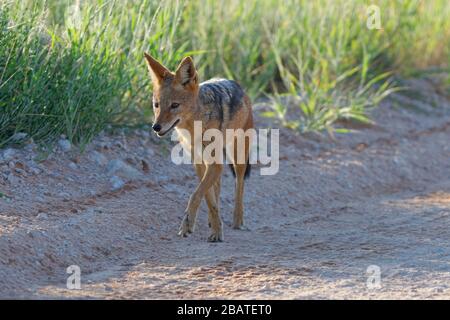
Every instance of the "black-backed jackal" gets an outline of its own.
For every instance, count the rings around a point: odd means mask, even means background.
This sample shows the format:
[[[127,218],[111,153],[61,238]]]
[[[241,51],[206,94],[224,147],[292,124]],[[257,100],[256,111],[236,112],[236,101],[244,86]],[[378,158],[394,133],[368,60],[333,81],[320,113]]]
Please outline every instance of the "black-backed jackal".
[[[183,147],[193,153],[194,147],[194,128],[194,121],[201,121],[203,132],[209,129],[217,129],[224,133],[226,129],[241,129],[245,131],[253,128],[253,123],[251,103],[249,98],[235,81],[223,79],[212,79],[200,84],[193,60],[189,57],[184,58],[174,73],[170,71],[148,54],[145,55],[153,83],[153,107],[155,119],[153,129],[160,137],[166,134],[174,128],[177,132]],[[200,182],[190,197],[180,229],[179,233],[182,237],[193,232],[195,225],[197,212],[202,199],[205,198],[208,208],[208,220],[211,231],[208,241],[214,242],[223,240],[222,222],[219,212],[219,206],[221,182],[223,163],[210,163],[202,162],[194,165]],[[244,148],[238,149],[239,143],[234,143],[234,149],[231,153],[231,167],[235,177],[235,203],[233,223],[233,228],[244,229],[244,211],[243,204],[244,178],[250,173],[249,156],[251,140],[245,139]],[[243,156],[238,157],[239,152],[243,152],[245,161],[237,161]],[[190,134],[189,140],[185,136],[186,132]],[[202,141],[203,148],[208,144]],[[229,141],[224,142],[228,145]]]

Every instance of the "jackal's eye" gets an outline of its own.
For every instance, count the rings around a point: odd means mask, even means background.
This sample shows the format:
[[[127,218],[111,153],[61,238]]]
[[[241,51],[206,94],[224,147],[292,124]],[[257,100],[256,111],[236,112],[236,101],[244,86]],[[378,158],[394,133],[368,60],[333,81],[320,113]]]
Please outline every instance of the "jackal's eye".
[[[178,103],[172,103],[171,105],[171,109],[174,109],[178,108],[180,104]]]
[[[159,103],[158,102],[154,102],[154,108],[159,108]]]

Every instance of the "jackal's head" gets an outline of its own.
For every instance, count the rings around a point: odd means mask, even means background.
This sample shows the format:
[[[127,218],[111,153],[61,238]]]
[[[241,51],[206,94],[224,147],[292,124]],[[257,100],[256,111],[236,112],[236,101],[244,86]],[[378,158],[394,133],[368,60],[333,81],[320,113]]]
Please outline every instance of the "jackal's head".
[[[145,52],[145,56],[153,83],[153,101],[154,121],[153,128],[157,135],[161,137],[178,125],[181,125],[192,119],[192,114],[196,105],[199,87],[198,84],[198,76],[193,61],[191,57],[187,57],[182,60],[175,72],[171,72],[164,66]]]

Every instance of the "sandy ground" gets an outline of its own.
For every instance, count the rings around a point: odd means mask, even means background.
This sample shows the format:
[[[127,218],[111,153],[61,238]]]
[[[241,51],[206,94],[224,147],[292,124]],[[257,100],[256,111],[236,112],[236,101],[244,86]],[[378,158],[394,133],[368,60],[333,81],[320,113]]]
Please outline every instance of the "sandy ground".
[[[4,150],[0,163],[0,298],[51,299],[55,298],[158,299],[174,298],[279,299],[357,299],[450,298],[450,103],[436,94],[425,81],[427,103],[400,96],[393,97],[372,112],[376,125],[359,127],[353,133],[337,136],[337,141],[316,135],[299,136],[285,129],[281,129],[280,172],[274,176],[260,176],[257,166],[247,182],[245,198],[247,231],[231,230],[234,185],[231,174],[227,172],[223,180],[221,212],[224,223],[224,243],[208,243],[206,204],[201,205],[196,233],[187,238],[179,238],[177,233],[189,195],[197,185],[190,165],[175,166],[170,160],[170,141],[155,139],[151,133],[141,130],[126,134],[99,136],[82,154],[75,148],[56,152],[43,161],[32,160],[43,157],[32,143],[20,150]],[[69,265],[78,265],[81,270],[81,290],[71,290],[66,287]],[[367,286],[371,268],[380,268],[380,287]],[[276,123],[257,117],[258,127],[277,127]]]

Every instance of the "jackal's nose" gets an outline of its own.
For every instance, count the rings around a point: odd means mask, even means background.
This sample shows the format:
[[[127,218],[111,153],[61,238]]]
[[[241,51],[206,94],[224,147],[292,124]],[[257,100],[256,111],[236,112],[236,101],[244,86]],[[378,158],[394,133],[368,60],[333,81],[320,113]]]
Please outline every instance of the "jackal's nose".
[[[160,124],[156,124],[152,126],[152,127],[155,132],[159,132],[161,129],[161,125]]]

